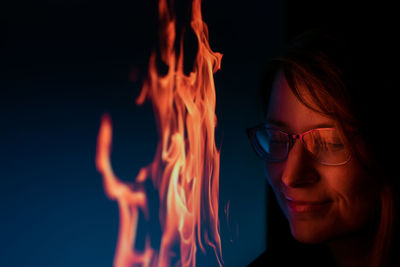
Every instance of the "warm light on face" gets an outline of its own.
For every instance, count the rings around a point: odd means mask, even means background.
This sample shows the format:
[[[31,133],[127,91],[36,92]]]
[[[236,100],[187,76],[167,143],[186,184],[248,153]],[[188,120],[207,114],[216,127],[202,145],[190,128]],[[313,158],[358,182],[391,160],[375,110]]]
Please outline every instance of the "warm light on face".
[[[184,73],[182,51],[178,56],[174,50],[176,39],[176,27],[175,16],[169,12],[174,9],[169,7],[166,0],[160,0],[159,8],[162,42],[161,60],[168,66],[168,73],[162,77],[158,72],[156,65],[156,53],[152,54],[149,65],[149,75],[137,100],[137,104],[142,104],[147,98],[152,102],[160,137],[154,160],[149,166],[141,169],[133,185],[128,185],[120,181],[113,172],[110,162],[112,128],[110,117],[104,116],[102,120],[97,143],[96,166],[103,177],[105,190],[108,197],[118,201],[120,213],[120,228],[114,266],[170,266],[176,263],[180,266],[196,266],[196,253],[205,252],[205,246],[213,249],[218,262],[222,265],[221,243],[219,233],[218,208],[219,182],[219,162],[220,154],[216,147],[214,135],[217,122],[215,112],[216,101],[213,75],[220,67],[222,55],[211,51],[208,42],[208,33],[206,25],[202,20],[200,0],[193,0],[191,26],[198,39],[198,52],[191,72],[187,77]],[[161,243],[155,249],[147,238],[144,251],[134,251],[139,211],[143,212],[147,218],[150,212],[158,212],[162,231]],[[150,211],[148,205],[148,196],[142,184],[149,179],[158,192],[160,201],[160,211]]]
[[[329,166],[321,164],[312,157],[300,142],[295,142],[285,161],[273,163],[266,163],[268,181],[272,187],[283,211],[288,219],[292,234],[298,241],[306,243],[317,243],[324,242],[348,235],[360,229],[376,215],[379,204],[379,198],[378,187],[373,180],[353,156],[348,163],[338,166]],[[279,73],[274,83],[266,120],[282,122],[275,127],[292,134],[296,134],[320,127],[335,127],[335,121],[308,108],[299,101],[290,89],[283,74]]]

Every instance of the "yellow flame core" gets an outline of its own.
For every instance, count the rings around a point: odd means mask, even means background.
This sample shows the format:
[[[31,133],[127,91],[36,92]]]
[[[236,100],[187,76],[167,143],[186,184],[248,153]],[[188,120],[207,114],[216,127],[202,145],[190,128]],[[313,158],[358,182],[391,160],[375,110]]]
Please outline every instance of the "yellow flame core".
[[[161,58],[168,67],[168,74],[161,76],[157,70],[155,52],[150,56],[149,75],[136,102],[140,105],[149,98],[152,102],[160,137],[153,163],[141,169],[134,184],[129,186],[118,179],[113,172],[110,161],[112,131],[111,120],[107,115],[102,118],[98,139],[96,161],[96,167],[103,176],[105,190],[108,197],[118,201],[120,213],[120,228],[114,266],[171,266],[174,248],[179,243],[180,255],[179,266],[195,266],[197,249],[205,253],[205,245],[213,249],[220,266],[222,266],[222,257],[218,215],[219,179],[219,166],[220,154],[215,144],[215,129],[217,122],[215,112],[216,99],[213,75],[220,67],[222,55],[211,50],[208,41],[208,30],[206,24],[202,21],[200,0],[193,0],[191,26],[198,39],[198,51],[194,63],[192,72],[188,75],[183,74],[183,43],[178,56],[175,51],[176,23],[174,15],[170,13],[166,0],[160,0],[159,7],[161,26],[160,32],[163,43],[161,50]],[[162,229],[162,236],[159,252],[152,248],[148,238],[143,252],[137,252],[133,249],[136,238],[139,209],[148,217],[147,194],[139,184],[149,178],[158,191],[160,202],[159,218]]]

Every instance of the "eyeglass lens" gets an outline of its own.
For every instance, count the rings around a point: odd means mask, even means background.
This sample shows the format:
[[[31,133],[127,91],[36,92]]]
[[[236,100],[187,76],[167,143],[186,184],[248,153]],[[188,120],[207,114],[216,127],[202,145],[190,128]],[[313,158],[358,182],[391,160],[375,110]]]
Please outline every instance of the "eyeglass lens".
[[[339,164],[345,162],[349,156],[349,152],[341,140],[336,129],[315,129],[303,135],[303,142],[307,150],[317,158],[321,163],[334,164]]]
[[[345,163],[349,156],[349,152],[341,140],[336,129],[332,128],[327,128],[325,129],[314,129],[302,135],[302,140],[305,147],[320,163],[327,164],[332,164],[332,165]],[[275,129],[263,128],[265,129],[258,129],[255,133],[255,138],[261,149],[262,157],[264,157],[268,160],[275,161],[282,161],[287,157],[289,150],[289,135],[285,133]]]

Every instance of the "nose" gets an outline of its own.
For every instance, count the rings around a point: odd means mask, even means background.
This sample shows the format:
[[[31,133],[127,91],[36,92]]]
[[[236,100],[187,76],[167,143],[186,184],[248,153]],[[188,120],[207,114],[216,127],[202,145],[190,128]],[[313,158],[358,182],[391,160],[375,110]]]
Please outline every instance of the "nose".
[[[282,174],[281,179],[282,183],[287,187],[294,187],[294,188],[310,186],[317,182],[319,179],[319,175],[315,167],[315,162],[310,154],[306,150],[300,140],[296,140],[292,148],[289,152]]]

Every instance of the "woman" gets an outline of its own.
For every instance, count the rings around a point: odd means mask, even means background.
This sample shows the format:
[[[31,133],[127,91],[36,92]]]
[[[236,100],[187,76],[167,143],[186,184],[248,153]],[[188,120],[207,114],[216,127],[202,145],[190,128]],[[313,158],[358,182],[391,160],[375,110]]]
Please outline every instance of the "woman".
[[[397,117],[396,78],[398,69],[394,43],[383,38],[391,35],[373,35],[370,28],[366,31],[347,27],[335,30],[326,28],[310,31],[297,38],[284,55],[270,62],[265,86],[267,107],[266,120],[263,124],[250,129],[248,133],[255,152],[265,160],[267,178],[282,211],[287,219],[292,237],[303,245],[286,245],[274,248],[274,244],[268,244],[267,253],[254,262],[251,266],[269,263],[274,260],[282,266],[293,264],[299,265],[334,266],[400,266],[398,245],[397,216],[399,179],[396,171],[397,159],[393,152],[397,153],[398,141],[393,127],[398,121]]]

